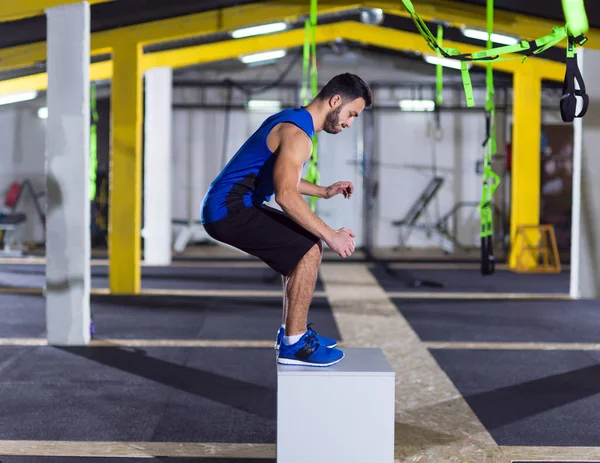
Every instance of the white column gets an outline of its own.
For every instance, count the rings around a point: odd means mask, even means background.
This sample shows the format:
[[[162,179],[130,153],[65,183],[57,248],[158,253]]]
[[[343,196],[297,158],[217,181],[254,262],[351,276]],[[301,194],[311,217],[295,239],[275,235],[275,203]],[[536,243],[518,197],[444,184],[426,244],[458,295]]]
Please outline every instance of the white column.
[[[90,32],[90,8],[87,2],[56,7],[46,10],[47,20],[47,40],[48,82],[47,99],[48,113],[46,143],[46,191],[47,195],[46,274],[46,314],[48,343],[55,345],[86,345],[90,339],[90,214],[89,185],[90,105],[89,98]]]
[[[581,122],[576,120],[574,128],[575,135],[574,148],[572,249],[571,254],[571,296],[577,298],[600,298],[600,184],[597,180],[597,174],[600,170],[600,158],[596,150],[600,143],[600,87],[594,85],[600,72],[600,51],[584,48],[578,50],[578,56],[587,92],[590,97],[589,110]],[[580,159],[582,166],[577,166]]]
[[[171,158],[172,96],[172,68],[161,67],[148,70],[145,74],[145,132],[144,151],[144,226],[143,230],[144,246],[144,260],[146,264],[155,265],[167,265],[171,263],[172,220],[171,207]]]

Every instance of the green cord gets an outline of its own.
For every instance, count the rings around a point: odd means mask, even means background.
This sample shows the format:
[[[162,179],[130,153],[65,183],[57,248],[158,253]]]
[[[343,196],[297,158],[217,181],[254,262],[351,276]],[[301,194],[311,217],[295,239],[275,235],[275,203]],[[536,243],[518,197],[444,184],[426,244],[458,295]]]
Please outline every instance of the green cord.
[[[493,233],[493,195],[500,181],[500,177],[494,172],[491,166],[492,157],[496,152],[495,105],[495,94],[492,61],[487,63],[486,76],[486,135],[484,157],[483,180],[481,199],[479,204],[481,248],[481,274],[488,275],[495,273],[495,267]],[[491,50],[493,45],[491,38],[493,32],[494,14],[494,0],[487,0],[487,48]]]
[[[441,64],[437,64],[436,69],[436,104],[440,106],[443,102],[443,67]],[[443,37],[443,31],[444,33],[443,25],[439,24],[438,27],[438,31],[437,40],[440,45],[442,45]],[[441,56],[441,54],[438,49],[438,56]]]
[[[589,29],[589,24],[583,0],[562,0],[562,4],[566,22],[569,33],[575,37],[586,33]]]
[[[96,86],[92,83],[90,90],[91,119],[90,136],[90,154],[89,177],[89,197],[90,201],[94,200],[96,196],[96,184],[98,160],[97,155],[97,125],[99,118],[97,110],[96,91]]]
[[[302,99],[304,105],[308,104],[309,100],[307,88],[310,83],[310,89],[311,98],[317,97],[318,89],[318,73],[316,47],[317,15],[317,0],[311,0],[310,9],[310,19],[305,21],[305,40],[303,50],[303,72]],[[318,138],[316,133],[312,137],[313,147],[311,157],[309,162],[305,180],[318,185],[320,180],[320,173],[318,167]],[[311,210],[315,212],[317,197],[311,197],[310,202]]]
[[[483,188],[481,201],[479,207],[481,218],[481,238],[493,237],[493,224],[492,203],[493,195],[500,182],[500,178],[492,169],[491,165],[492,157],[497,151],[497,146],[495,122],[495,94],[492,62],[488,62],[486,72],[486,102],[485,107],[488,119],[487,136],[485,144],[484,166],[483,173]],[[487,4],[488,24],[488,40],[487,45],[490,50],[492,47],[491,35],[493,31],[493,0],[488,0]]]
[[[307,84],[309,78],[310,58],[310,40],[311,34],[310,25],[310,21],[308,18],[305,22],[305,36],[303,48],[303,82],[301,92],[301,98],[303,102],[303,105],[307,105],[309,101],[308,91]]]
[[[528,55],[537,55],[556,45],[569,36],[570,33],[587,31],[587,18],[583,4],[583,0],[563,0],[563,5],[568,23],[563,27],[554,27],[551,33],[536,40],[532,41],[521,40],[518,44],[494,48],[488,47],[488,49],[472,53],[462,54],[456,49],[443,47],[432,33],[426,24],[416,12],[411,0],[402,0],[403,5],[410,15],[417,28],[431,49],[444,57],[461,61],[461,72],[467,106],[472,108],[475,104],[468,65],[469,61],[504,61],[518,59],[525,61]],[[523,53],[527,53],[527,56],[501,57],[502,55]],[[582,45],[587,39],[581,35],[578,38],[578,44]]]

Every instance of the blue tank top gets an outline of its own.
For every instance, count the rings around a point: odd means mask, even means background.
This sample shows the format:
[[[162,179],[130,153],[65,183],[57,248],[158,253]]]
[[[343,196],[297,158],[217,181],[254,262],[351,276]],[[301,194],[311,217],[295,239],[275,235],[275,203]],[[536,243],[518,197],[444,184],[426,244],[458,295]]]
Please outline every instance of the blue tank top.
[[[202,202],[201,218],[202,224],[215,222],[245,208],[256,206],[261,206],[264,202],[268,202],[274,193],[273,178],[273,171],[275,156],[269,149],[267,143],[267,138],[272,128],[281,123],[292,123],[300,128],[312,139],[314,132],[314,123],[311,115],[304,107],[287,109],[269,117],[262,124],[237,152],[211,184]]]

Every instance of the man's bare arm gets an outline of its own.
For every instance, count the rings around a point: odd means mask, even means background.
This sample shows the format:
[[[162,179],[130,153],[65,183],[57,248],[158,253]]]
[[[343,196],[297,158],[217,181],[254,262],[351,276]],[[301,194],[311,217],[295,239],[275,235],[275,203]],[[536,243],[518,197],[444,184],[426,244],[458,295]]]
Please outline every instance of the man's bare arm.
[[[327,188],[312,183],[303,179],[302,178],[298,188],[300,194],[305,195],[321,198],[325,198],[325,189]]]
[[[301,191],[307,191],[301,186],[302,182],[301,176],[303,163],[309,158],[311,150],[311,142],[305,134],[295,127],[287,127],[283,129],[275,163],[273,173],[275,200],[292,219],[304,228],[323,240],[327,241],[334,232],[330,227],[314,214],[301,195]],[[307,189],[314,191],[316,185],[310,184]]]

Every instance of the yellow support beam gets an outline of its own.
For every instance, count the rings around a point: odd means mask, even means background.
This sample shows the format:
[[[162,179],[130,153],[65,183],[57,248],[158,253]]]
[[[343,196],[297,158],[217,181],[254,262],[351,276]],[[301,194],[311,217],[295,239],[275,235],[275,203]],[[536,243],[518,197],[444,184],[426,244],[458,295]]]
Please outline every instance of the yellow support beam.
[[[309,12],[309,3],[272,1],[222,9],[124,27],[91,34],[90,53],[94,55],[109,53],[113,45],[125,41],[135,40],[143,45],[165,42],[225,32],[254,25],[280,21],[294,22]],[[0,71],[22,68],[46,62],[46,42],[39,42],[32,44],[8,48],[0,50]],[[341,1],[332,3],[324,2],[319,8],[319,14],[333,14],[360,7],[362,2]]]
[[[235,59],[241,56],[269,50],[294,48],[303,44],[305,33],[304,29],[297,29],[275,34],[252,37],[244,39],[231,40],[167,51],[153,53],[145,55],[143,67],[144,71],[154,67],[166,66],[175,68],[231,59]],[[340,36],[347,23],[318,26],[316,39],[318,43],[322,43],[334,40]]]
[[[487,22],[486,7],[445,0],[422,0],[413,2],[416,11],[424,21],[443,21],[453,27],[459,28],[464,25],[469,27],[487,30]],[[519,37],[529,40],[539,38],[552,32],[552,28],[557,26],[564,27],[565,21],[554,21],[506,11],[496,8],[494,12],[494,31]],[[399,0],[374,0],[364,2],[366,7],[382,9],[386,13],[399,16],[410,17],[409,13],[405,10]],[[591,49],[600,49],[600,30],[591,28],[586,35],[589,39],[585,47]],[[560,44],[565,48],[566,41]],[[485,42],[482,42],[482,48],[485,48]]]
[[[255,25],[281,21],[288,22],[298,21],[302,16],[309,14],[310,2],[286,1],[267,1],[185,16],[109,30],[98,34],[102,39],[97,41],[98,46],[108,46],[125,38],[132,37],[143,45],[159,43],[184,39],[206,35],[226,32]],[[344,0],[336,1],[325,1],[319,2],[319,15],[330,15],[361,7],[361,2]]]
[[[45,14],[45,10],[51,8],[66,4],[80,3],[80,0],[19,0],[7,1],[2,1],[0,8],[0,22],[12,21]],[[112,1],[115,0],[87,0],[90,5]]]
[[[427,44],[420,34],[354,22],[349,26],[345,27],[342,32],[344,38],[361,42],[371,45],[399,51],[419,52],[423,54],[431,54],[435,53]],[[564,81],[565,69],[564,64],[539,58],[528,58],[527,62],[533,63],[538,73],[547,79],[560,82]],[[523,57],[518,55],[518,59],[494,62],[494,69],[510,73],[515,73],[521,70]],[[444,47],[455,48],[466,54],[481,50],[480,48],[465,44],[444,39]],[[475,61],[472,65],[483,67],[488,66],[485,61]],[[512,56],[508,55],[504,58]]]
[[[141,206],[142,184],[142,73],[141,69],[142,55],[142,47],[138,44],[125,42],[115,47],[113,53],[114,74],[111,89],[111,110],[112,116],[110,176],[111,180],[108,242],[109,248],[109,285],[112,293],[129,294],[138,294],[141,288]]]
[[[36,43],[12,47],[0,50],[0,71],[5,71],[43,65],[46,60],[46,53],[47,45],[45,41]],[[103,54],[108,54],[112,51],[110,47],[97,47],[91,51],[91,56]]]
[[[511,172],[511,212],[510,221],[511,253],[509,257],[509,268],[516,268],[518,257],[518,251],[521,247],[521,243],[517,242],[517,231],[520,226],[539,226],[540,207],[541,135],[541,78],[536,72],[535,64],[528,62],[514,76],[513,107],[513,124]],[[536,264],[533,260],[529,258],[530,262],[521,262],[524,266]]]
[[[47,73],[41,73],[2,81],[0,81],[0,95],[24,92],[32,90],[43,91],[47,90],[48,80]],[[105,62],[94,63],[90,65],[90,79],[91,81],[112,79],[113,73],[113,61],[103,61]]]

